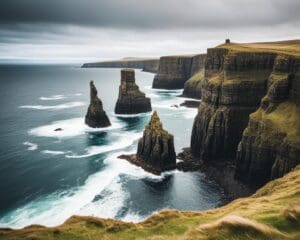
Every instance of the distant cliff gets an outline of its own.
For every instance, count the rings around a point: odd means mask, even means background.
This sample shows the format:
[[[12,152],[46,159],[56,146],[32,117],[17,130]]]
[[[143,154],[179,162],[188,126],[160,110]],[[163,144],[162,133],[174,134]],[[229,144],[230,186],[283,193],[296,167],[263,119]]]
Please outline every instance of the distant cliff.
[[[82,68],[129,68],[142,69],[143,71],[150,72],[154,73],[157,72],[159,63],[159,59],[155,58],[124,58],[124,59],[109,61],[98,62],[90,63],[86,63],[82,65]]]
[[[185,82],[184,86],[184,90],[182,96],[187,97],[199,99],[201,98],[201,94],[202,82],[204,79],[204,70],[205,66],[206,54],[200,54],[193,57],[191,71],[190,78]]]
[[[205,60],[205,54],[198,55],[192,55],[170,56],[164,56],[160,58],[159,66],[158,71],[154,78],[153,83],[153,88],[170,89],[182,89],[186,81],[193,75],[198,72],[200,68],[203,68],[204,58]]]
[[[205,162],[227,161],[237,159],[236,177],[251,185],[261,185],[273,178],[279,177],[289,171],[299,163],[300,155],[300,120],[299,116],[300,112],[299,100],[300,88],[299,68],[300,52],[300,41],[290,41],[286,42],[254,44],[226,44],[208,50],[205,64],[204,77],[202,84],[202,100],[193,127],[191,141],[191,149],[193,154],[199,157]],[[249,115],[254,112],[251,116],[249,122]]]

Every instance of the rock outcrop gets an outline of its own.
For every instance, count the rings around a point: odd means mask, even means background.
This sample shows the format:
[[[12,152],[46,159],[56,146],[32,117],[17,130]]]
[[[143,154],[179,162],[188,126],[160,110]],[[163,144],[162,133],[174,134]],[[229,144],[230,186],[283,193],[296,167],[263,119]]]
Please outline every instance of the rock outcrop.
[[[176,168],[176,154],[175,152],[173,135],[169,134],[166,130],[164,130],[161,123],[156,111],[152,115],[149,124],[145,128],[142,139],[139,139],[137,153],[136,155],[123,155],[119,157],[125,159],[134,164],[140,166],[146,170],[155,174],[159,174],[164,171],[171,170]]]
[[[267,78],[272,70],[275,54],[271,53],[247,52],[229,51],[231,50],[221,47],[219,48],[208,49],[205,66],[204,79],[202,83],[202,98],[193,127],[191,141],[191,148],[192,152],[195,156],[199,156],[205,161],[214,161],[224,159],[234,159],[237,146],[241,138],[242,133],[248,122],[249,114],[255,111],[259,105],[261,98],[265,95]]]
[[[159,66],[158,71],[154,78],[152,86],[153,88],[164,89],[179,89],[183,88],[186,81],[190,76],[191,72],[192,60],[193,56],[165,56],[160,58]]]
[[[236,177],[249,185],[260,186],[272,179],[280,177],[291,170],[298,164],[300,164],[300,100],[299,96],[300,90],[300,58],[284,55],[278,55],[275,60],[273,71],[269,77],[268,82],[268,92],[261,102],[260,108],[254,113],[250,115],[250,119],[247,127],[243,133],[242,139],[238,147],[236,165]]]
[[[150,98],[147,98],[143,92],[141,92],[135,82],[135,73],[133,69],[122,69],[121,72],[121,83],[119,89],[119,95],[115,108],[115,113],[120,114],[134,114],[152,111]]]
[[[155,58],[152,59],[148,58],[126,58],[118,60],[90,63],[86,63],[82,65],[82,68],[129,68],[142,69],[143,71],[155,73],[157,72],[159,63],[159,59]]]
[[[205,64],[206,54],[201,54],[194,57],[193,56],[191,71],[191,77],[185,82],[184,86],[184,90],[182,95],[183,97],[187,97],[199,99],[201,98],[201,94],[202,82],[204,79],[204,72]]]
[[[90,81],[90,105],[89,105],[87,113],[85,117],[85,123],[89,126],[94,128],[98,128],[110,126],[111,124],[108,117],[103,109],[103,105],[101,100],[98,98],[97,94],[97,90],[95,86],[93,81]]]

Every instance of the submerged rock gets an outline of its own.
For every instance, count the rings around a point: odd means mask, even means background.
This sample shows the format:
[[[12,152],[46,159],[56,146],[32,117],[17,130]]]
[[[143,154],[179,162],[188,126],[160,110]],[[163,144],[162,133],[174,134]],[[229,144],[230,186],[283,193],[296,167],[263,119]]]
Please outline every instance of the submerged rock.
[[[60,128],[57,128],[53,131],[62,131],[64,129]]]
[[[139,141],[138,145],[137,154],[131,155],[123,155],[118,157],[124,159],[125,159],[132,163],[141,167],[147,171],[158,175],[164,171],[171,170],[176,168],[176,155],[174,145],[173,135],[169,134],[166,130],[164,130],[161,123],[156,111],[153,114],[149,123],[145,128],[143,136]]]
[[[135,73],[133,69],[122,69],[121,72],[121,84],[119,88],[119,95],[115,108],[115,113],[120,114],[134,114],[146,112],[150,112],[152,110],[151,106],[151,102],[150,98],[147,98],[144,93],[139,90],[139,88],[135,82]]]
[[[89,105],[87,113],[85,117],[85,123],[89,126],[94,128],[98,128],[110,126],[111,124],[108,117],[107,117],[106,113],[103,109],[103,105],[101,100],[98,98],[97,94],[97,90],[95,86],[94,85],[93,81],[90,81],[90,105]]]

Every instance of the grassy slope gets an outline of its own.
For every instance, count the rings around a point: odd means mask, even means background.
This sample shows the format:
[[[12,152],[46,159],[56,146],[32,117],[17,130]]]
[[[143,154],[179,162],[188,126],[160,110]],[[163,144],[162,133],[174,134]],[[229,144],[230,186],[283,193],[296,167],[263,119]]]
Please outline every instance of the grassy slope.
[[[240,44],[238,43],[222,44],[217,47],[226,48],[235,51],[250,52],[254,51],[255,52],[273,52],[291,55],[296,56],[300,56],[300,40],[291,40],[287,41],[270,42],[252,43],[242,43]]]
[[[136,224],[122,222],[91,217],[81,217],[75,216],[66,221],[63,225],[52,228],[46,228],[38,226],[33,226],[18,230],[0,230],[0,239],[204,239],[231,239],[235,240],[240,239],[275,239],[300,239],[300,165],[298,168],[284,177],[273,181],[269,183],[250,197],[236,200],[229,204],[223,207],[203,212],[183,212],[167,210],[154,215],[143,222]]]

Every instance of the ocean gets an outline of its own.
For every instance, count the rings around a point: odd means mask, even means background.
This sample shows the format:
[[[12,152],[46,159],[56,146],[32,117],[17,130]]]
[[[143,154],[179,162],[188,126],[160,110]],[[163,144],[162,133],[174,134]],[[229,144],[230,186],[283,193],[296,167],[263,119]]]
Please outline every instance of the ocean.
[[[51,226],[59,225],[73,215],[90,215],[136,222],[140,221],[161,209],[202,210],[214,208],[224,201],[224,194],[217,184],[208,180],[201,172],[181,172],[177,170],[166,172],[160,176],[153,175],[136,166],[117,158],[120,154],[136,152],[137,142],[150,118],[151,113],[138,114],[131,116],[114,114],[114,107],[117,99],[120,80],[120,69],[83,68],[71,65],[1,65],[0,70],[0,98],[1,103],[0,130],[0,227],[20,228],[32,224]],[[189,145],[193,121],[198,110],[184,107],[177,108],[171,105],[182,103],[185,99],[177,97],[183,90],[155,90],[151,88],[153,74],[136,70],[136,81],[142,91],[151,98],[153,110],[157,111],[165,129],[174,135],[176,154]],[[111,128],[93,129],[83,124],[89,101],[89,80],[93,80],[112,124]],[[53,131],[61,127],[64,131]]]

